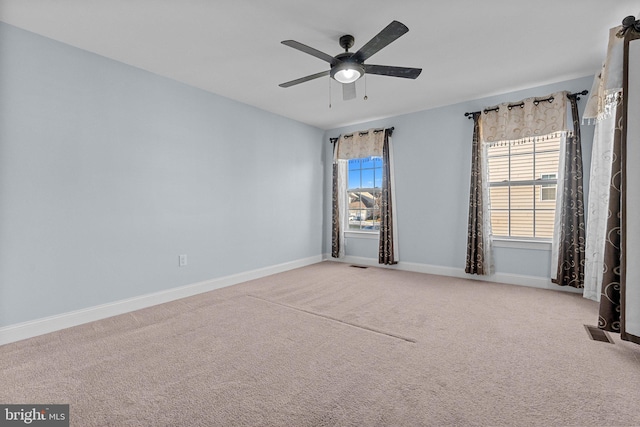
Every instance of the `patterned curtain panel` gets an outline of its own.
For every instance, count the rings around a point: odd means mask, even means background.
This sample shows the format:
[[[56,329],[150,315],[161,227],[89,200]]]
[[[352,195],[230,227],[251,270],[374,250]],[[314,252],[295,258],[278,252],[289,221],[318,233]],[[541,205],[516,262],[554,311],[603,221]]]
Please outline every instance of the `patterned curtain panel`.
[[[337,160],[338,142],[334,144],[334,154],[332,176],[332,258],[340,258],[344,257],[345,252],[343,224],[345,224],[344,219],[346,212],[346,182],[348,171],[348,160]]]
[[[598,327],[611,332],[621,332],[621,261],[621,173],[622,163],[621,152],[623,133],[622,125],[623,111],[623,93],[624,39],[616,35],[623,28],[620,26],[609,29],[609,39],[606,56],[600,72],[595,76],[583,117],[583,122],[596,125],[593,144],[589,207],[585,277],[585,297],[600,301]]]
[[[382,154],[383,162],[382,190],[381,197],[381,211],[379,243],[379,263],[389,265],[398,263],[397,254],[397,245],[396,220],[394,210],[395,206],[393,182],[393,158],[390,143],[390,138],[391,132],[388,128],[384,133]]]
[[[620,92],[616,102],[615,126],[613,136],[613,147],[611,172],[609,186],[610,190],[604,245],[604,256],[601,293],[598,328],[613,332],[620,332],[621,300],[620,285],[621,261],[622,257],[621,248],[621,170],[622,164],[621,160],[622,122],[623,113],[622,102],[622,95]]]
[[[528,98],[515,105],[511,103],[504,103],[497,106],[497,110],[489,108],[482,113],[482,140],[486,142],[507,141],[552,134],[566,130],[566,92],[559,92],[543,98]]]
[[[338,198],[339,194],[338,188],[339,184],[338,175],[339,167],[338,163],[334,161],[333,163],[332,186],[332,258],[339,258],[342,247],[341,246],[341,226],[339,206]],[[334,151],[337,149],[334,145]]]
[[[604,261],[606,243],[609,239],[607,225],[611,218],[612,214],[610,207],[610,196],[615,197],[615,186],[612,194],[612,172],[614,168],[614,163],[621,161],[619,153],[614,152],[615,146],[620,144],[620,139],[616,144],[615,137],[620,138],[620,121],[620,114],[617,110],[622,108],[622,91],[618,92],[605,100],[606,104],[602,109],[602,114],[592,111],[592,118],[588,121],[595,121],[595,129],[591,157],[591,168],[589,184],[585,254],[585,260],[584,297],[599,302],[601,300],[604,271],[611,271]],[[598,98],[596,94],[593,98]]]
[[[471,177],[469,205],[468,237],[465,273],[470,274],[486,275],[490,274],[490,264],[488,261],[490,250],[488,246],[490,230],[486,229],[488,218],[485,218],[486,207],[483,201],[485,193],[484,189],[485,173],[485,166],[483,160],[483,150],[481,138],[481,113],[473,113],[474,126],[472,144],[472,154]]]
[[[569,135],[566,139],[566,146],[564,163],[565,167],[563,182],[564,186],[563,193],[558,196],[562,198],[562,208],[560,225],[557,271],[556,277],[551,280],[561,286],[569,286],[580,288],[584,287],[585,239],[584,204],[583,185],[583,169],[580,134],[580,123],[577,105],[577,95],[570,95],[570,100],[574,130],[573,135]]]

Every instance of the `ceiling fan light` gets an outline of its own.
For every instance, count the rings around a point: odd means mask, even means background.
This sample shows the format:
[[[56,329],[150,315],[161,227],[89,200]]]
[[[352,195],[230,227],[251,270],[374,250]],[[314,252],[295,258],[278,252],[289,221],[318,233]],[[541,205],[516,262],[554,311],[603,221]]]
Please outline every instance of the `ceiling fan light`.
[[[359,70],[352,68],[346,68],[338,71],[334,74],[334,79],[341,83],[346,84],[351,83],[355,81],[360,78],[362,74]]]
[[[333,67],[332,67],[330,75],[331,77],[340,83],[345,84],[353,83],[354,82],[364,75],[364,67],[360,64],[356,62],[348,61],[344,61]]]

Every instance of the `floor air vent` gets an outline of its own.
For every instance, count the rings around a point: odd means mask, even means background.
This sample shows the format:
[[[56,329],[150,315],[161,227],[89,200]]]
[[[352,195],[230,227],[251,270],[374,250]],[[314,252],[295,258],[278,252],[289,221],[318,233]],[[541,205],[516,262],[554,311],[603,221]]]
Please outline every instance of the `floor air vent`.
[[[350,267],[363,269],[367,269],[368,268],[367,266],[351,265],[350,266]]]
[[[609,343],[613,343],[610,338],[607,332],[602,330],[597,327],[594,326],[584,325],[590,338],[595,341],[599,341]]]

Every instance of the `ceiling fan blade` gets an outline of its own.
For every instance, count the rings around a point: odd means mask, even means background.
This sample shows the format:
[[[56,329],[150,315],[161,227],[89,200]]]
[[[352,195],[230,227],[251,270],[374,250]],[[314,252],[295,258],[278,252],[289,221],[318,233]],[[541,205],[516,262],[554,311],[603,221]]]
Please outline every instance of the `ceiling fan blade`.
[[[280,42],[285,45],[301,51],[316,57],[329,63],[332,65],[334,65],[341,61],[339,61],[330,55],[308,46],[293,40],[287,40]]]
[[[408,27],[398,21],[392,21],[392,22],[354,54],[353,58],[361,63],[394,41],[401,36],[409,31]]]
[[[342,84],[343,90],[343,100],[348,100],[355,99],[356,97],[356,82],[346,84]]]
[[[302,83],[315,79],[322,77],[327,76],[330,74],[330,70],[326,70],[328,71],[324,71],[311,75],[294,80],[284,83],[283,83],[278,86],[285,88],[286,88]]]
[[[366,74],[374,74],[387,76],[407,78],[412,79],[416,79],[420,74],[422,70],[421,68],[417,68],[399,67],[379,65],[364,64]]]

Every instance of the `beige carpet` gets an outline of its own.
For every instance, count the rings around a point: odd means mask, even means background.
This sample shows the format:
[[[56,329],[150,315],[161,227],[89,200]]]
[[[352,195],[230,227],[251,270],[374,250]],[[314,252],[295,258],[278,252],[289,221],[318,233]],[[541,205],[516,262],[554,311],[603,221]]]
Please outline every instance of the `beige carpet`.
[[[590,340],[583,325],[597,322],[597,304],[574,294],[373,268],[361,269],[327,262],[0,347],[0,403],[70,403],[72,426],[530,426],[640,426],[640,346],[623,342],[613,333],[614,345]]]

